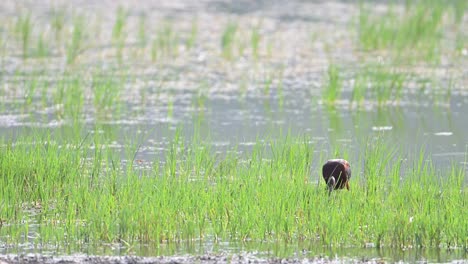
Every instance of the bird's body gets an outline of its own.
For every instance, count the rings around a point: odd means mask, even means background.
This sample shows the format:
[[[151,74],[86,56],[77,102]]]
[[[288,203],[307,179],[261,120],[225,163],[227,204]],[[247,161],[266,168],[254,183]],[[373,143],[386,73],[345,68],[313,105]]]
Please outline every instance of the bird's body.
[[[351,177],[351,171],[350,167],[349,162],[343,159],[331,159],[326,162],[323,166],[322,170],[322,174],[330,192],[333,190],[345,188],[349,190],[349,181]]]

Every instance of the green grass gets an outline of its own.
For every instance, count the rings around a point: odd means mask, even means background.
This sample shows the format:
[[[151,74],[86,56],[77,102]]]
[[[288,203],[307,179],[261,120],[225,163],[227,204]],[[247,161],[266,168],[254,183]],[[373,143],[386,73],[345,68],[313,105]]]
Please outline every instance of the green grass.
[[[67,64],[73,64],[75,61],[80,52],[82,51],[84,43],[84,19],[82,16],[78,16],[74,18],[73,25],[72,33],[70,41],[67,43],[66,52],[66,56]]]
[[[178,131],[167,148],[163,163],[155,159],[153,170],[141,171],[133,167],[125,169],[117,153],[101,144],[98,138],[83,139],[61,146],[46,135],[41,138],[20,138],[15,145],[4,141],[0,150],[1,198],[0,217],[3,223],[0,235],[6,244],[22,243],[27,234],[34,243],[119,243],[130,245],[140,242],[154,244],[211,239],[227,241],[309,241],[332,247],[349,246],[360,247],[372,242],[378,247],[461,247],[466,249],[468,229],[465,220],[468,197],[463,167],[456,165],[446,170],[438,170],[421,151],[402,163],[403,154],[387,147],[381,142],[370,142],[362,157],[363,167],[358,162],[352,163],[354,173],[350,191],[337,191],[328,196],[319,174],[320,168],[314,166],[314,149],[305,138],[291,138],[256,144],[250,152],[240,155],[229,152],[222,158],[212,153],[209,145],[200,140],[186,141]],[[138,151],[137,147],[129,145],[129,152]]]
[[[29,53],[29,48],[31,36],[33,28],[33,25],[31,21],[31,17],[29,13],[24,15],[20,15],[17,20],[16,22],[15,29],[16,33],[19,37],[22,49],[22,55],[24,59],[28,57]]]
[[[384,50],[388,51],[397,58],[405,60],[412,59],[424,59],[430,61],[437,61],[440,53],[440,44],[442,36],[443,19],[448,7],[441,1],[407,1],[406,9],[402,12],[397,12],[391,6],[385,14],[372,14],[370,10],[361,5],[360,10],[358,26],[357,27],[359,44],[365,50]]]
[[[195,20],[193,20],[192,23],[190,32],[188,37],[186,41],[186,46],[188,50],[192,49],[196,43],[198,35],[199,30],[198,26],[198,22]]]
[[[125,78],[111,75],[95,74],[92,81],[92,90],[94,97],[93,102],[97,116],[100,118],[106,117],[107,118],[113,117],[117,114],[120,109],[120,95],[124,86]]]
[[[399,72],[392,68],[381,65],[367,65],[358,71],[355,78],[356,79],[353,88],[351,100],[361,104],[364,99],[375,102],[379,106],[383,106],[392,103],[400,103],[403,96],[403,91],[407,78],[407,74]]]
[[[259,47],[261,39],[260,29],[260,25],[257,25],[252,28],[250,41],[251,41],[252,54],[255,60],[257,60],[259,55]]]
[[[62,39],[63,30],[65,23],[65,19],[66,15],[65,10],[61,9],[53,9],[52,12],[52,17],[51,26],[53,29],[55,33],[55,37],[57,44],[60,44]]]
[[[157,31],[156,35],[153,39],[151,50],[151,57],[152,61],[156,61],[157,59],[170,58],[174,57],[178,55],[178,49],[179,39],[178,35],[174,29],[173,24],[169,21],[165,21]]]
[[[231,59],[233,58],[233,50],[235,42],[236,33],[239,26],[235,23],[231,22],[226,25],[226,26],[222,34],[221,41],[222,56],[226,59],[230,60]]]
[[[145,47],[147,43],[146,23],[146,19],[147,19],[145,14],[143,14],[139,16],[138,25],[138,41],[141,48]]]
[[[342,88],[342,81],[340,77],[339,70],[337,66],[333,64],[329,64],[327,72],[327,82],[325,86],[324,85],[323,95],[322,97],[325,102],[331,104],[335,103],[338,98],[340,97]]]
[[[40,35],[39,36],[37,42],[36,50],[35,54],[36,56],[41,58],[46,57],[48,56],[50,52],[46,42],[44,39],[44,35],[42,34]]]
[[[122,55],[123,49],[125,45],[126,34],[125,33],[125,28],[127,17],[127,11],[121,7],[119,7],[116,12],[116,20],[113,27],[112,34],[112,39],[113,43],[116,48],[116,56],[120,64],[122,61]]]

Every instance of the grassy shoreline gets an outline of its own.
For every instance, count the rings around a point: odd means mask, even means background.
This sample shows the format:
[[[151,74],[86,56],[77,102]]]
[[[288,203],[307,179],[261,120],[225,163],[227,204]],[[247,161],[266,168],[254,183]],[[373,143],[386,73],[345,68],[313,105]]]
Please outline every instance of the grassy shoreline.
[[[319,168],[311,168],[312,160],[321,158],[314,156],[314,148],[303,138],[287,138],[268,143],[258,143],[243,157],[231,153],[221,158],[210,152],[210,145],[197,140],[187,143],[179,137],[175,137],[166,152],[162,165],[149,170],[138,169],[131,156],[125,167],[115,151],[88,141],[63,147],[55,143],[38,143],[39,139],[24,139],[25,144],[2,144],[0,150],[1,220],[0,235],[8,245],[29,242],[34,244],[117,243],[132,245],[140,243],[159,244],[211,238],[226,241],[312,241],[330,247],[362,247],[370,245],[380,248],[468,248],[468,226],[465,219],[468,200],[465,172],[463,166],[453,165],[451,170],[442,171],[436,168],[419,153],[402,165],[401,153],[391,151],[383,144],[370,144],[361,158],[363,166],[354,165],[350,191],[335,192],[328,198],[319,175],[315,175]]]

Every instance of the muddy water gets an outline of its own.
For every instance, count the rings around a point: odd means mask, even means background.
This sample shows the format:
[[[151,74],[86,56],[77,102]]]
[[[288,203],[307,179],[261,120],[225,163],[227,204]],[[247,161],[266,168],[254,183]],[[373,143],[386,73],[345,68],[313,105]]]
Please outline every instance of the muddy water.
[[[79,123],[82,127],[82,136],[91,133],[105,133],[115,150],[121,152],[129,137],[141,145],[136,157],[148,166],[165,151],[168,141],[179,128],[188,139],[196,130],[212,144],[215,151],[221,154],[236,146],[239,151],[247,151],[256,141],[283,138],[288,134],[304,136],[316,147],[318,155],[329,156],[335,148],[349,150],[350,163],[357,164],[365,139],[379,137],[397,146],[402,153],[418,151],[423,145],[437,166],[449,166],[454,163],[467,168],[468,129],[467,44],[463,44],[461,55],[455,57],[449,45],[442,45],[441,62],[436,65],[420,63],[401,67],[411,75],[411,81],[406,81],[402,98],[379,107],[371,98],[358,107],[350,101],[355,72],[375,55],[361,53],[355,43],[356,35],[353,24],[358,13],[358,6],[348,1],[229,1],[215,0],[193,1],[176,0],[166,1],[118,1],[56,1],[52,3],[6,1],[0,2],[0,74],[1,81],[0,135],[14,140],[18,135],[46,131],[59,134],[76,124],[67,115],[62,102],[56,102],[57,82],[65,76],[64,71],[74,72],[82,82],[84,99]],[[311,245],[207,243],[200,245],[177,245],[158,248],[123,248],[119,245],[52,247],[35,248],[30,245],[19,245],[14,248],[2,248],[0,259],[8,262],[51,263],[61,262],[120,263],[183,262],[293,262],[306,258],[311,262],[364,262],[429,260],[436,262],[453,261],[467,258],[466,253],[458,251],[350,249],[331,250]],[[190,50],[180,45],[176,48],[179,54],[152,61],[150,43],[139,49],[139,21],[143,15],[148,41],[166,23],[184,39],[195,23],[198,31],[196,44]],[[73,13],[85,17],[86,31],[82,48],[74,66],[66,66],[65,44],[56,46],[50,23],[54,8],[65,12],[63,41],[68,42],[72,31]],[[46,59],[36,58],[22,59],[19,42],[12,33],[19,14],[30,14],[34,24],[31,38],[36,39],[41,33],[50,38],[50,54]],[[101,116],[93,103],[92,78],[96,74],[126,77],[120,80],[121,88],[114,96],[119,109]],[[322,102],[322,92],[326,79],[326,70],[330,62],[339,65],[343,82],[343,95],[332,107]],[[128,11],[123,59],[119,62],[111,40],[117,9],[120,5]],[[220,44],[223,31],[228,23],[237,23],[238,37],[231,61],[222,58]],[[157,259],[121,258],[92,258],[77,256],[60,258],[18,257],[20,253],[38,253],[48,256],[80,253],[94,255],[177,256]],[[258,25],[260,31],[259,59],[253,59],[249,48],[241,52],[242,45],[249,47],[251,30]],[[371,0],[370,4],[377,13],[387,8],[383,2]],[[456,34],[448,30],[443,43],[450,42]],[[460,26],[460,32],[468,32],[466,15]],[[38,88],[31,92],[32,79],[38,82]],[[287,258],[282,261],[272,257],[278,255]],[[387,63],[384,58],[378,62]]]

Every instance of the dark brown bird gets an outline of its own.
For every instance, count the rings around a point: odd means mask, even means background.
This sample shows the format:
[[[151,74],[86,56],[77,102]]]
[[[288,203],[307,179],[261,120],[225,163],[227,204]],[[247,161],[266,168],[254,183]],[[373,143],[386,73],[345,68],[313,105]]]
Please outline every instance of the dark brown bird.
[[[329,193],[333,190],[347,188],[345,189],[349,190],[349,181],[351,177],[351,171],[349,162],[343,159],[331,159],[326,162],[323,166],[322,171],[323,177],[328,187]]]

